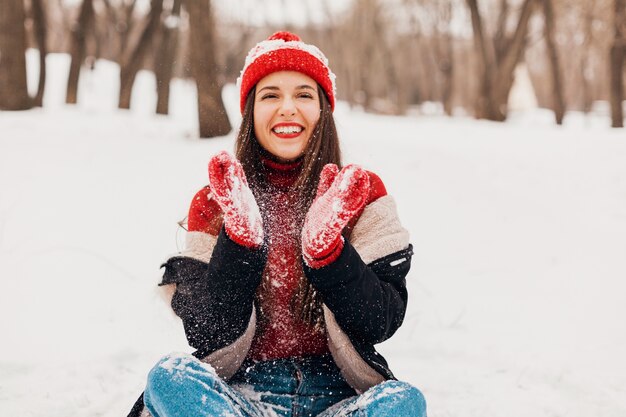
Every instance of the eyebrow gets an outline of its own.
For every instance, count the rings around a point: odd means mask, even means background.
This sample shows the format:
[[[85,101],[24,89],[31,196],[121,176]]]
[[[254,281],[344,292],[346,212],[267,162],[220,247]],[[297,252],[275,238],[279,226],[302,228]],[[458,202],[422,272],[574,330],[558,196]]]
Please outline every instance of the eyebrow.
[[[276,91],[280,90],[280,88],[276,86],[267,86],[262,88],[257,92],[259,93],[262,91],[268,89],[266,90]],[[315,88],[309,85],[305,84],[299,86],[298,87],[297,85],[296,90],[303,89],[309,89],[315,91]]]

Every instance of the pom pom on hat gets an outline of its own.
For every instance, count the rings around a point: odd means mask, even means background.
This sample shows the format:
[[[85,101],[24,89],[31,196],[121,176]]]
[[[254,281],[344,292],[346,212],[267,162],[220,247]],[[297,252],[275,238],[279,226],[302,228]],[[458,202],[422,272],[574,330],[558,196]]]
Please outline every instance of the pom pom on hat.
[[[252,88],[264,77],[274,72],[283,71],[296,71],[304,74],[315,80],[322,88],[328,98],[332,110],[335,106],[335,74],[329,69],[327,57],[315,46],[304,43],[297,35],[286,31],[281,31],[273,34],[266,40],[260,42],[251,49],[246,57],[245,64],[237,83],[240,89],[240,108],[243,113],[247,96]]]
[[[282,40],[286,42],[291,41],[301,42],[301,38],[297,35],[290,32],[284,31],[280,31],[275,33],[268,38],[268,40]]]

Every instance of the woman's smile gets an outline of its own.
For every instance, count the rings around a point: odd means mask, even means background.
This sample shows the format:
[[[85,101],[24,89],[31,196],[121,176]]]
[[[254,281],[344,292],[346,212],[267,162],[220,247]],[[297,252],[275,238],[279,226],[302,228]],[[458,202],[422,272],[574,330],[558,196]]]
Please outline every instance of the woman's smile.
[[[296,123],[278,123],[272,128],[272,132],[278,137],[282,139],[290,139],[298,137],[304,130],[304,127]]]

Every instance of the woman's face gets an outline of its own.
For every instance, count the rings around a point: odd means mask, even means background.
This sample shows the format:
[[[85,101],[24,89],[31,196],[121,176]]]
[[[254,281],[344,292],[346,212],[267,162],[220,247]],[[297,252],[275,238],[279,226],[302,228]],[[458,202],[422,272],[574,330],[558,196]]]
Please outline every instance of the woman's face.
[[[254,127],[256,138],[262,147],[280,160],[293,160],[301,156],[311,136],[313,130],[320,117],[320,101],[316,82],[311,78],[301,73],[292,71],[279,71],[266,76],[257,83],[254,104]]]

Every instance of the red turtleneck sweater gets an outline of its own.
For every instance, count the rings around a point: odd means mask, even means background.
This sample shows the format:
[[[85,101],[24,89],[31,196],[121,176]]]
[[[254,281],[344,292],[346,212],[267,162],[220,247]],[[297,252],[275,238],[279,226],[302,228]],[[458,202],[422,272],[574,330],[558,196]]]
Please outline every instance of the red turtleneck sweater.
[[[268,160],[264,160],[268,182],[270,186],[268,190],[260,196],[257,202],[262,213],[264,229],[267,234],[268,258],[261,284],[258,291],[258,301],[261,312],[257,325],[257,332],[249,354],[252,359],[263,360],[298,356],[322,354],[328,352],[325,331],[317,331],[297,318],[292,311],[291,304],[300,282],[305,279],[302,266],[300,242],[299,237],[305,212],[297,195],[290,190],[300,171],[300,163],[283,164]]]

